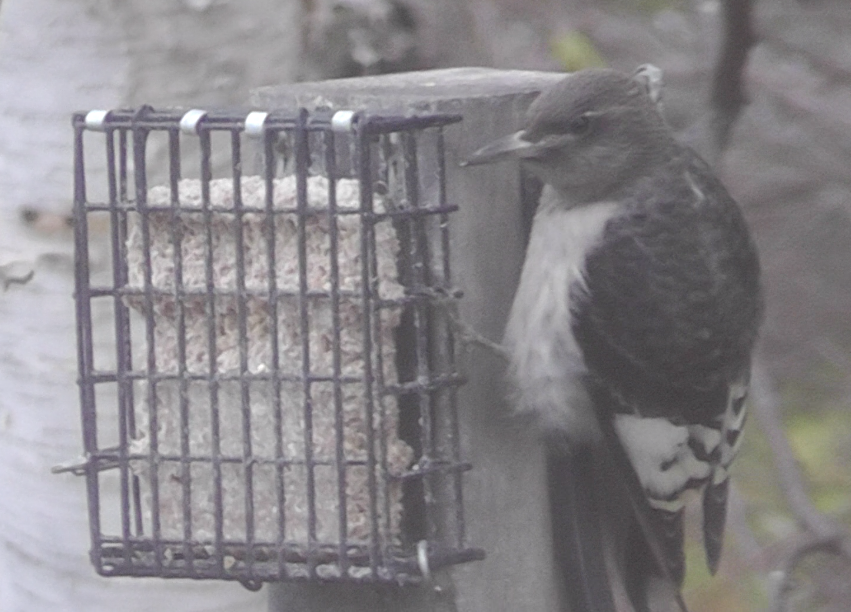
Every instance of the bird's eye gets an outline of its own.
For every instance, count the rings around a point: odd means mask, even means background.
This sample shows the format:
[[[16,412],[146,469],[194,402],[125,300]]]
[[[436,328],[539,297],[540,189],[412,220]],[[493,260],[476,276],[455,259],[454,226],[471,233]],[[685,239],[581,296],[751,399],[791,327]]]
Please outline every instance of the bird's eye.
[[[590,131],[591,125],[591,119],[588,114],[583,114],[570,121],[567,126],[567,132],[576,136],[581,136],[586,134]]]

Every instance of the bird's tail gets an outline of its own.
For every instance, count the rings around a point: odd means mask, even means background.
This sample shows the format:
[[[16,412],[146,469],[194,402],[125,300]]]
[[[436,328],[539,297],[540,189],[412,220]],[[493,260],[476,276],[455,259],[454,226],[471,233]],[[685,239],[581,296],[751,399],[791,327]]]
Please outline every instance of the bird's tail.
[[[637,484],[622,474],[623,465],[609,452],[594,446],[567,449],[565,444],[549,444],[547,461],[554,555],[558,573],[564,586],[565,611],[574,612],[641,612],[663,610],[688,612],[679,592],[682,572],[663,564],[665,560],[678,555],[664,548],[663,543],[678,540],[681,555],[681,513],[664,518],[648,506],[642,495],[638,501],[630,486]],[[679,531],[679,538],[672,538],[672,531]]]
[[[564,595],[569,612],[618,612],[614,602],[606,564],[599,492],[595,487],[597,468],[593,448],[568,449],[563,443],[549,444],[547,463],[554,556],[558,574],[565,588]]]
[[[688,611],[680,592],[685,570],[685,560],[683,554],[683,509],[668,511],[651,507],[629,459],[609,419],[599,419],[606,451],[604,460],[609,470],[605,481],[609,483],[610,502],[622,507],[628,515],[628,526],[623,540],[623,574],[629,596],[636,612],[654,612],[665,610]]]

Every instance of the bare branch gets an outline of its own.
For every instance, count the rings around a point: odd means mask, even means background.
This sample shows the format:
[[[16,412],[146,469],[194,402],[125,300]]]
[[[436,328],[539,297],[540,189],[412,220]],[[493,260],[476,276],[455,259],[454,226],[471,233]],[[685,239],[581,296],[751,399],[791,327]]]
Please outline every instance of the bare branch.
[[[802,540],[787,554],[777,575],[779,579],[770,612],[783,612],[788,609],[788,599],[793,590],[792,577],[796,568],[807,556],[821,552],[842,556],[851,560],[851,546],[846,529],[836,520],[820,511],[814,506],[807,493],[803,475],[790,444],[785,434],[779,413],[779,401],[771,380],[758,356],[753,365],[751,385],[752,410],[758,419],[771,449],[780,483],[792,512],[804,531]]]
[[[774,587],[769,612],[786,612],[790,610],[790,600],[796,589],[794,576],[796,571],[806,558],[818,554],[825,554],[843,558],[847,560],[851,559],[841,537],[836,535],[824,537],[811,535],[800,540],[793,548],[784,561],[782,569],[776,575],[777,580]]]
[[[731,481],[729,493],[727,516],[727,527],[734,536],[737,551],[749,564],[756,565],[761,563],[765,555],[765,551],[748,523],[747,510],[747,503],[736,483]]]
[[[723,41],[719,57],[714,70],[710,100],[709,155],[711,162],[716,163],[727,146],[732,129],[747,99],[744,89],[744,71],[749,52],[757,40],[752,25],[752,16],[753,0],[724,0],[723,5]]]
[[[770,446],[781,485],[791,510],[803,528],[820,538],[834,538],[844,530],[834,519],[822,513],[814,506],[807,493],[804,483],[804,477],[798,465],[797,460],[785,433],[779,414],[779,402],[772,381],[758,356],[753,365],[751,385],[751,405]]]

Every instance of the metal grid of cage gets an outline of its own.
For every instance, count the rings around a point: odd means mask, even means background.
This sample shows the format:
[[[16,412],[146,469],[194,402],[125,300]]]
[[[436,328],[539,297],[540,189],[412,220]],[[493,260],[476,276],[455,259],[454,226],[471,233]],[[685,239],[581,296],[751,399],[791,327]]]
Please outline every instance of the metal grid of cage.
[[[142,109],[75,114],[75,196],[76,296],[84,460],[68,469],[87,477],[92,562],[100,574],[237,580],[254,589],[264,581],[300,579],[416,583],[439,567],[484,558],[465,541],[461,475],[472,467],[460,459],[457,391],[463,380],[456,368],[451,311],[460,295],[451,285],[449,225],[454,206],[447,203],[443,127],[460,120],[453,116],[386,117],[353,112],[231,113]]]

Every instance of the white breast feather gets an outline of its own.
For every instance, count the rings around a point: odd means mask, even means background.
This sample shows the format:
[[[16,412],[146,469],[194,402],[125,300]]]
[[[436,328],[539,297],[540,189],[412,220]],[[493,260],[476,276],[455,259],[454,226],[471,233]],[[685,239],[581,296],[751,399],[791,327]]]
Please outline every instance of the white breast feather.
[[[616,203],[604,202],[568,209],[558,203],[556,194],[549,185],[545,190],[533,224],[527,253],[505,334],[504,341],[511,354],[511,375],[517,395],[517,409],[521,412],[533,412],[543,429],[563,431],[574,439],[593,439],[599,435],[589,399],[579,378],[585,371],[580,351],[572,334],[569,296],[571,285],[580,279],[586,253],[599,237],[606,222],[617,209]]]

